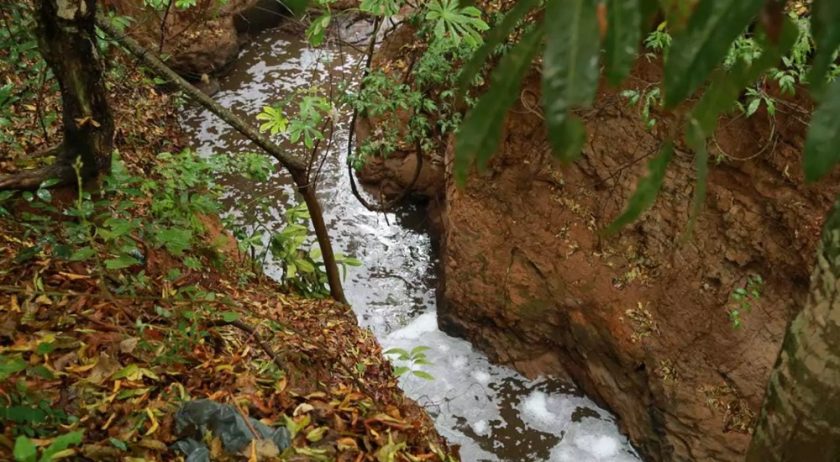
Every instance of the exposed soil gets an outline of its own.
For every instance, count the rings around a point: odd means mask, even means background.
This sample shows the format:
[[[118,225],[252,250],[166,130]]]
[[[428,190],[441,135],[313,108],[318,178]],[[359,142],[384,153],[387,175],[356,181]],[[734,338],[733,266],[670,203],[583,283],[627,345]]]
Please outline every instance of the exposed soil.
[[[582,159],[569,166],[558,165],[551,156],[539,107],[539,79],[535,70],[507,119],[501,148],[487,172],[472,175],[465,188],[456,188],[449,171],[417,192],[432,197],[444,197],[442,257],[445,277],[439,321],[443,329],[465,336],[499,362],[509,364],[529,375],[546,374],[571,377],[585,392],[618,414],[621,426],[647,460],[741,460],[787,323],[803,300],[823,219],[838,191],[836,176],[815,186],[804,186],[800,162],[809,109],[802,100],[784,100],[774,120],[762,111],[749,118],[741,116],[724,119],[709,150],[719,161],[711,166],[706,203],[691,236],[686,235],[695,177],[692,152],[679,144],[655,207],[615,237],[605,238],[598,232],[617,217],[673,121],[658,113],[655,128],[647,130],[637,108],[631,108],[615,89],[602,88],[593,109],[582,113],[589,133]],[[761,294],[742,315],[742,327],[734,330],[729,319],[733,290],[744,287],[752,274],[764,278]],[[390,159],[375,164],[361,175],[384,190],[407,184],[401,162]],[[658,63],[640,62],[627,86],[639,89],[661,79]],[[446,166],[452,166],[452,142],[446,149]]]
[[[156,11],[144,6],[142,0],[106,0],[106,4],[118,14],[134,18],[130,26],[130,32],[148,48],[163,55],[170,67],[183,76],[207,84],[209,77],[223,72],[236,58],[241,46],[253,35],[267,28],[280,24],[287,12],[282,3],[272,0],[231,0],[222,4],[214,0],[199,0],[194,7],[182,10],[173,5],[168,10]]]

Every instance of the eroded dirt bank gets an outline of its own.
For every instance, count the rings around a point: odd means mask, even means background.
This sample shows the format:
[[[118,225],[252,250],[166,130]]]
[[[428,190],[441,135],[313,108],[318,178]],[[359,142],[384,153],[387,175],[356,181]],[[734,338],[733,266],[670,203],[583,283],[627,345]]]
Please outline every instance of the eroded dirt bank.
[[[589,135],[582,159],[565,168],[552,160],[539,111],[539,80],[534,73],[507,119],[502,146],[487,173],[472,175],[465,188],[456,188],[448,170],[452,162],[451,141],[437,182],[423,182],[418,194],[444,199],[439,213],[443,225],[442,254],[445,278],[439,322],[444,329],[466,337],[500,363],[510,364],[530,375],[547,374],[571,377],[588,394],[613,410],[640,452],[649,460],[740,460],[749,441],[749,430],[762,402],[765,384],[787,323],[803,299],[823,217],[837,191],[836,178],[814,186],[803,186],[800,161],[808,110],[794,103],[784,103],[774,121],[762,113],[723,120],[710,149],[718,161],[711,166],[708,196],[692,237],[684,239],[694,185],[693,154],[680,145],[655,208],[615,237],[601,237],[599,231],[618,215],[671,124],[660,115],[654,129],[647,130],[637,108],[631,108],[616,90],[603,89],[594,108],[583,114]],[[412,159],[401,154],[367,168],[360,177],[386,191],[409,183],[402,167]],[[742,327],[733,329],[728,312],[734,306],[731,294],[759,275],[761,294],[741,316]],[[642,63],[628,86],[641,89],[660,78],[657,64]]]

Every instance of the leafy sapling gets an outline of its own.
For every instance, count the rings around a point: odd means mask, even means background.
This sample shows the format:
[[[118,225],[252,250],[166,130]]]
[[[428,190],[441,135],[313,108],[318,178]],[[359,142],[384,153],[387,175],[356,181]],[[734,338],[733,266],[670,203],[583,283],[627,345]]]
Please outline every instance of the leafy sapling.
[[[396,377],[401,377],[408,374],[427,380],[435,380],[432,375],[420,369],[421,366],[428,366],[432,364],[427,358],[425,352],[431,349],[430,347],[422,346],[418,346],[409,351],[399,348],[391,348],[382,353],[395,361],[399,361],[401,365],[395,365],[393,372]]]

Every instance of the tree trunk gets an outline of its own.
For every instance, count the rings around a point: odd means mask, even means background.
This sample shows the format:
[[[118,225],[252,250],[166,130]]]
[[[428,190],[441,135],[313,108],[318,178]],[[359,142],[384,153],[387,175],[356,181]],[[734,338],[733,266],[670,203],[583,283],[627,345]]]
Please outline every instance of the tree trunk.
[[[308,162],[301,158],[290,154],[266,137],[260,134],[258,130],[228,109],[224,107],[181,77],[164,63],[132,38],[115,30],[105,19],[98,22],[99,27],[160,75],[167,78],[194,100],[234,128],[278,161],[290,174],[308,207],[313,227],[322,253],[331,296],[336,301],[347,303],[343,290],[340,275],[328,231],[323,216],[323,212],[317,197],[315,189],[308,176]]]
[[[95,26],[96,0],[35,0],[35,9],[39,47],[42,55],[58,82],[62,97],[63,123],[63,144],[59,150],[54,164],[46,168],[0,179],[0,188],[35,188],[46,179],[55,178],[64,183],[75,183],[76,175],[73,166],[77,158],[81,158],[82,166],[80,171],[83,179],[88,180],[109,169],[113,145],[114,122],[108,105],[102,70],[102,66],[96,45]]]
[[[833,462],[840,459],[840,201],[838,201],[826,222],[815,268],[812,274],[810,292],[804,307],[789,326],[776,364],[770,378],[763,406],[747,458],[747,462],[784,461]]]

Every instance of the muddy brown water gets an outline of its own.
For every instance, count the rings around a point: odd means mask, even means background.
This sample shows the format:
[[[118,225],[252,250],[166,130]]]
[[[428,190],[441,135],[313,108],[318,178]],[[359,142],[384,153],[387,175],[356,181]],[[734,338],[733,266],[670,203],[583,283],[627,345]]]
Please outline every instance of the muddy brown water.
[[[348,108],[338,108],[336,131],[317,185],[335,247],[362,260],[365,266],[349,269],[344,287],[361,325],[371,329],[385,348],[399,347],[408,350],[421,345],[431,348],[425,352],[432,365],[420,368],[435,378],[429,381],[409,374],[399,380],[406,394],[424,406],[435,421],[438,431],[453,444],[459,444],[463,461],[629,461],[640,460],[615,425],[614,418],[568,385],[547,379],[530,380],[508,368],[492,364],[466,341],[445,334],[437,328],[435,294],[439,276],[434,246],[422,209],[410,205],[386,215],[369,212],[353,197],[344,165],[349,121]],[[228,75],[221,79],[217,101],[257,124],[255,117],[263,106],[279,102],[293,93],[317,85],[342,91],[337,82],[354,79],[360,73],[362,57],[350,47],[311,49],[298,35],[279,28],[262,32],[244,49]],[[227,212],[253,225],[277,232],[284,227],[283,209],[298,202],[288,176],[282,170],[261,184],[234,177],[225,178]],[[182,119],[192,137],[195,148],[204,155],[249,152],[257,149],[209,112],[195,108],[186,109]],[[362,40],[368,25],[356,23],[340,30],[346,40]],[[261,213],[252,205],[260,198],[268,198],[273,205],[267,213]],[[264,268],[274,278],[282,274],[280,267],[269,260]],[[292,150],[297,148],[278,137],[277,141]]]

